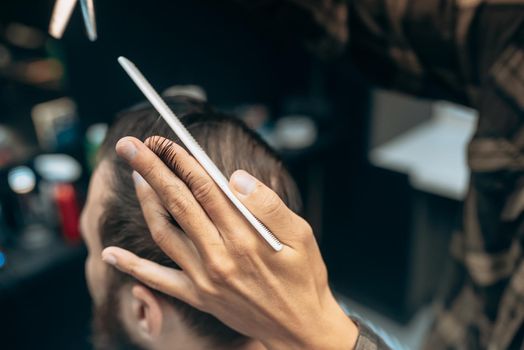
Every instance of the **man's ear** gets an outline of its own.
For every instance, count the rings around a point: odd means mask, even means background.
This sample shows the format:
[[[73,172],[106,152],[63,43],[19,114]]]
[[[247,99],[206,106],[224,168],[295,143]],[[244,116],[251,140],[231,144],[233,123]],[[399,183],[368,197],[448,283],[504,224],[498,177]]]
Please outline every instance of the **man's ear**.
[[[146,342],[154,341],[161,336],[164,320],[163,310],[159,298],[150,290],[142,285],[137,285],[132,286],[130,295],[128,295],[128,310],[124,311],[126,313],[125,318],[130,321],[128,325],[134,330],[136,335]]]

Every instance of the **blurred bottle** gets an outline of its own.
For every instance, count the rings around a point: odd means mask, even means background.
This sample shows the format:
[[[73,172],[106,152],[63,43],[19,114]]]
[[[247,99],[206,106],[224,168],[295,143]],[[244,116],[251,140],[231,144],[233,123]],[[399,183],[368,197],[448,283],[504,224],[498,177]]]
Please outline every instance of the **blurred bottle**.
[[[79,230],[80,218],[80,210],[76,190],[72,184],[63,183],[55,185],[54,189],[54,198],[58,211],[62,235],[67,242],[72,243],[80,242],[81,238]]]
[[[45,220],[48,226],[54,227],[60,230],[63,238],[70,243],[74,243],[80,240],[79,226],[80,212],[80,206],[77,191],[75,184],[80,178],[82,174],[82,169],[80,163],[70,156],[65,154],[46,154],[35,157],[34,164],[35,168],[41,179],[39,185],[39,191],[42,202],[46,203]]]
[[[10,170],[8,174],[8,181],[9,187],[14,194],[15,202],[12,204],[17,206],[18,230],[18,234],[16,238],[16,242],[25,248],[30,249],[40,248],[48,245],[54,239],[51,230],[45,224],[43,218],[46,208],[41,198],[36,190],[37,182],[37,177],[33,170],[27,166],[19,166]]]

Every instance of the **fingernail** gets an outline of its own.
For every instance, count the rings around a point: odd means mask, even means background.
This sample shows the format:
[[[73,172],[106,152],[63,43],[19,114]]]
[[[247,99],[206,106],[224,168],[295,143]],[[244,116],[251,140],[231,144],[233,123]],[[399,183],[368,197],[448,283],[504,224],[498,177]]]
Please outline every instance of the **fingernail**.
[[[137,150],[136,146],[130,141],[126,140],[121,140],[117,143],[116,147],[118,151],[118,154],[124,158],[129,161],[133,159],[136,156]]]
[[[134,181],[135,185],[141,185],[146,182],[145,181],[144,179],[138,172],[134,171],[133,170],[132,177]]]
[[[234,189],[241,194],[246,195],[251,194],[254,190],[256,186],[256,179],[246,172],[246,171],[240,170],[234,173],[232,177],[232,184]]]
[[[107,253],[108,254],[103,254],[102,259],[104,262],[114,266],[116,265],[117,261],[115,256],[111,254]]]

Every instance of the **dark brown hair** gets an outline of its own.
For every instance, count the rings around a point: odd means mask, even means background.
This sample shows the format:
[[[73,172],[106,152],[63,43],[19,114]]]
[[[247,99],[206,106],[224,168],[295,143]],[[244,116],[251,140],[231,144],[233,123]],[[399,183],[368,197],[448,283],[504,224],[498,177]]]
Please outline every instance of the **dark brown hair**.
[[[174,141],[180,141],[149,104],[144,104],[122,113],[110,130],[99,153],[99,161],[109,161],[112,173],[110,186],[112,191],[105,203],[104,213],[98,223],[103,247],[118,246],[131,251],[139,256],[169,267],[179,268],[172,260],[163,253],[151,238],[137,200],[131,176],[131,168],[115,154],[114,148],[119,139],[125,136],[133,136],[143,140],[154,135],[162,136]],[[249,129],[238,119],[216,112],[205,103],[186,97],[169,98],[168,103],[202,147],[228,179],[236,169],[244,169],[272,188],[293,211],[298,212],[301,204],[298,191],[293,180],[274,151],[255,133]],[[230,348],[245,342],[246,338],[224,325],[212,316],[195,309],[173,298],[163,295],[173,304],[196,335],[204,337],[216,347]],[[115,270],[111,270],[110,283],[113,289],[109,292],[114,295],[125,284],[135,280]],[[154,150],[176,174],[176,167],[168,160],[169,151],[163,150]],[[172,220],[176,228],[176,222]]]

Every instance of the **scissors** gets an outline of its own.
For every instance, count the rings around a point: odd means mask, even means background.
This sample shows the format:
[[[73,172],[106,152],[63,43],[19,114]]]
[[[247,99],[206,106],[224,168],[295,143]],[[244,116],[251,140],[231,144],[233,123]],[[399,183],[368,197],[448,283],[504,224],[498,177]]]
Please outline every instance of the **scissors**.
[[[97,34],[95,13],[93,0],[56,0],[49,27],[49,34],[57,39],[61,38],[70,19],[74,8],[77,2],[80,1],[84,22],[89,40],[94,41],[97,39]]]

